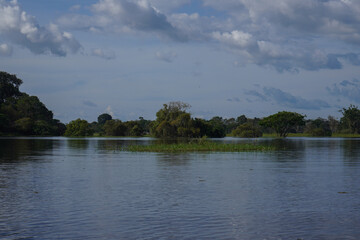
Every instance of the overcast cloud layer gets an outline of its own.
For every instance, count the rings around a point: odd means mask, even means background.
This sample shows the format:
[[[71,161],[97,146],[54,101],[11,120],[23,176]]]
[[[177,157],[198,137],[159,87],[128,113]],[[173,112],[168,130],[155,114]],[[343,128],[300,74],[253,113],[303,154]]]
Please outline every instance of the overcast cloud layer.
[[[78,102],[77,109],[72,103],[73,112],[79,112],[86,117],[87,112],[92,112],[92,116],[110,108],[113,114],[125,117],[118,112],[136,108],[126,104],[130,101],[141,105],[138,110],[128,114],[127,119],[158,108],[160,102],[171,100],[181,100],[194,105],[193,101],[200,104],[193,110],[198,116],[229,115],[233,108],[255,115],[268,114],[270,110],[295,110],[319,112],[333,111],[349,103],[360,103],[358,77],[360,62],[360,1],[350,0],[229,0],[225,1],[211,0],[76,0],[72,2],[55,0],[50,5],[38,0],[31,2],[24,0],[0,0],[0,60],[4,69],[27,77],[34,82],[29,88],[49,99],[54,109],[61,105],[50,92],[66,95],[57,114],[65,119],[72,118],[74,114],[64,116],[67,102]],[[49,67],[42,73],[35,69],[42,63]],[[31,60],[29,53],[38,56],[37,62]],[[118,110],[114,101],[120,102]],[[54,80],[50,81],[46,71]],[[146,108],[142,101],[147,101]]]

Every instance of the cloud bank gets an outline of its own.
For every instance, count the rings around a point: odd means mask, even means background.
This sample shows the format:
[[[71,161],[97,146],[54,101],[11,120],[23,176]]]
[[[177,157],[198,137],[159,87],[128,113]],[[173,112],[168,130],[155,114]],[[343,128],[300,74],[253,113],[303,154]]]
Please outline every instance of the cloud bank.
[[[99,34],[137,34],[141,36],[156,36],[165,41],[213,43],[219,48],[232,53],[238,58],[240,62],[273,68],[280,72],[286,71],[295,72],[302,70],[314,71],[324,69],[341,69],[346,64],[360,66],[360,6],[360,1],[348,0],[276,0],[272,1],[264,0],[251,1],[247,0],[229,0],[225,1],[211,0],[194,1],[188,0],[99,0],[94,4],[87,7],[89,14],[82,14],[76,11],[81,6],[77,5],[72,7],[69,13],[58,19],[55,24],[51,23],[46,26],[40,26],[34,18],[21,9],[16,0],[0,0],[0,38],[5,44],[10,43],[22,46],[37,54],[50,54],[61,56],[78,52],[82,47],[69,31],[84,31]],[[92,55],[108,59],[113,59],[114,55],[99,49],[94,49]],[[1,56],[10,56],[12,51],[9,45],[4,45],[0,51]],[[173,61],[162,54],[159,59],[165,61]],[[68,29],[67,33],[59,29]]]
[[[328,87],[327,86],[327,91],[332,95],[338,97],[346,98],[347,99],[353,101],[357,103],[360,103],[360,82],[358,79],[354,79],[350,81],[349,80],[345,80],[339,83],[333,84],[332,86]]]
[[[61,31],[57,25],[53,24],[43,27],[39,25],[34,17],[29,15],[24,11],[20,7],[16,0],[10,1],[0,0],[0,37],[15,44],[19,45],[28,49],[35,54],[43,54],[48,53],[60,56],[65,56],[69,53],[76,53],[81,47],[80,43],[68,32]],[[3,53],[5,47],[3,45],[2,51]]]
[[[58,20],[59,24],[70,29],[87,30],[94,32],[110,32],[114,33],[145,32],[157,34],[158,36],[167,38],[176,41],[185,41],[186,37],[168,21],[167,16],[159,11],[146,0],[138,1],[114,0],[102,0],[91,6],[92,16],[82,15],[76,14],[64,16]]]
[[[326,108],[330,108],[330,105],[326,102],[322,100],[318,99],[308,100],[303,98],[299,96],[295,96],[289,93],[276,88],[270,87],[264,87],[260,90],[251,90],[245,91],[245,95],[252,96],[256,101],[267,102],[274,102],[279,105],[286,107],[297,109],[310,110],[318,110]]]
[[[278,0],[274,1],[262,0],[253,1],[245,0],[230,0],[226,1],[208,0],[202,0],[200,5],[188,0],[167,1],[163,0],[100,0],[95,4],[91,6],[91,15],[72,14],[60,18],[58,23],[65,28],[97,32],[126,33],[147,33],[178,42],[189,41],[216,42],[221,47],[244,59],[246,63],[272,67],[279,71],[298,71],[302,69],[312,71],[323,69],[341,69],[344,64],[360,65],[359,55],[360,35],[360,1],[342,0]],[[195,5],[193,12],[179,12],[180,7]],[[213,15],[202,14],[202,10],[206,8],[212,10]]]

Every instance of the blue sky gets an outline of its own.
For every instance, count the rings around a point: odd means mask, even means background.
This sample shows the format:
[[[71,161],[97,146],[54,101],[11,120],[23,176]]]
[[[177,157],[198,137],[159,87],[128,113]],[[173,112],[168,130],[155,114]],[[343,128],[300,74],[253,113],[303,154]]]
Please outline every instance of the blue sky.
[[[172,101],[182,101],[190,104],[193,116],[208,119],[214,116],[235,117],[244,114],[250,117],[263,117],[283,110],[300,112],[311,118],[333,116],[340,117],[339,110],[352,104],[360,105],[360,1],[350,0],[260,0],[256,1],[242,0],[172,0],[32,0],[0,0],[0,70],[15,74],[25,81],[20,90],[39,97],[54,113],[55,117],[66,123],[79,117],[94,122],[100,114],[106,112],[124,121],[139,118],[154,119],[156,111],[165,103]]]

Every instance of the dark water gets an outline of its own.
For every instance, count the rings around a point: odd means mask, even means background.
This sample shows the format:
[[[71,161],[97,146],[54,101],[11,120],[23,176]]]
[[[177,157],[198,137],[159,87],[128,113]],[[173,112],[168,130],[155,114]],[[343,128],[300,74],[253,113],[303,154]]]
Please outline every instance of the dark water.
[[[134,139],[75,139],[57,138],[23,139],[0,139],[0,239],[287,239],[360,239],[360,139],[312,139],[262,140],[269,144],[283,145],[287,150],[264,153],[207,153],[171,154],[118,152],[121,144],[147,144],[150,140]],[[240,141],[244,140],[226,139],[225,141]]]

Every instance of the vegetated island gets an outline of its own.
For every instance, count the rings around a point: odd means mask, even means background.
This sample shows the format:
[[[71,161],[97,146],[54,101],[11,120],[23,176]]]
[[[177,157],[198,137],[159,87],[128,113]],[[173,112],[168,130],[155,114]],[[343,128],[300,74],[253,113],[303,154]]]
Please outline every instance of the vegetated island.
[[[0,71],[0,136],[56,136],[79,137],[96,137],[129,136],[138,137],[149,136],[159,138],[221,138],[228,136],[247,138],[303,136],[310,137],[360,137],[360,111],[357,106],[352,105],[341,110],[343,116],[338,120],[331,116],[326,119],[321,118],[313,119],[305,119],[305,116],[295,112],[282,111],[263,118],[249,118],[244,115],[234,118],[224,118],[216,116],[208,120],[199,118],[193,118],[188,111],[191,105],[181,102],[172,102],[165,104],[156,114],[156,120],[147,120],[140,116],[138,120],[124,121],[114,119],[109,113],[103,113],[98,116],[97,121],[89,122],[80,118],[65,124],[53,118],[53,113],[35,96],[31,96],[26,93],[21,92],[19,88],[23,81],[14,75]]]
[[[200,142],[179,143],[167,144],[161,144],[139,145],[131,145],[123,148],[122,151],[137,152],[155,152],[170,153],[193,152],[242,152],[267,151],[271,151],[276,150],[274,146],[261,145],[255,144],[248,144],[240,143],[242,144],[226,143],[221,143],[210,141],[202,141]]]

